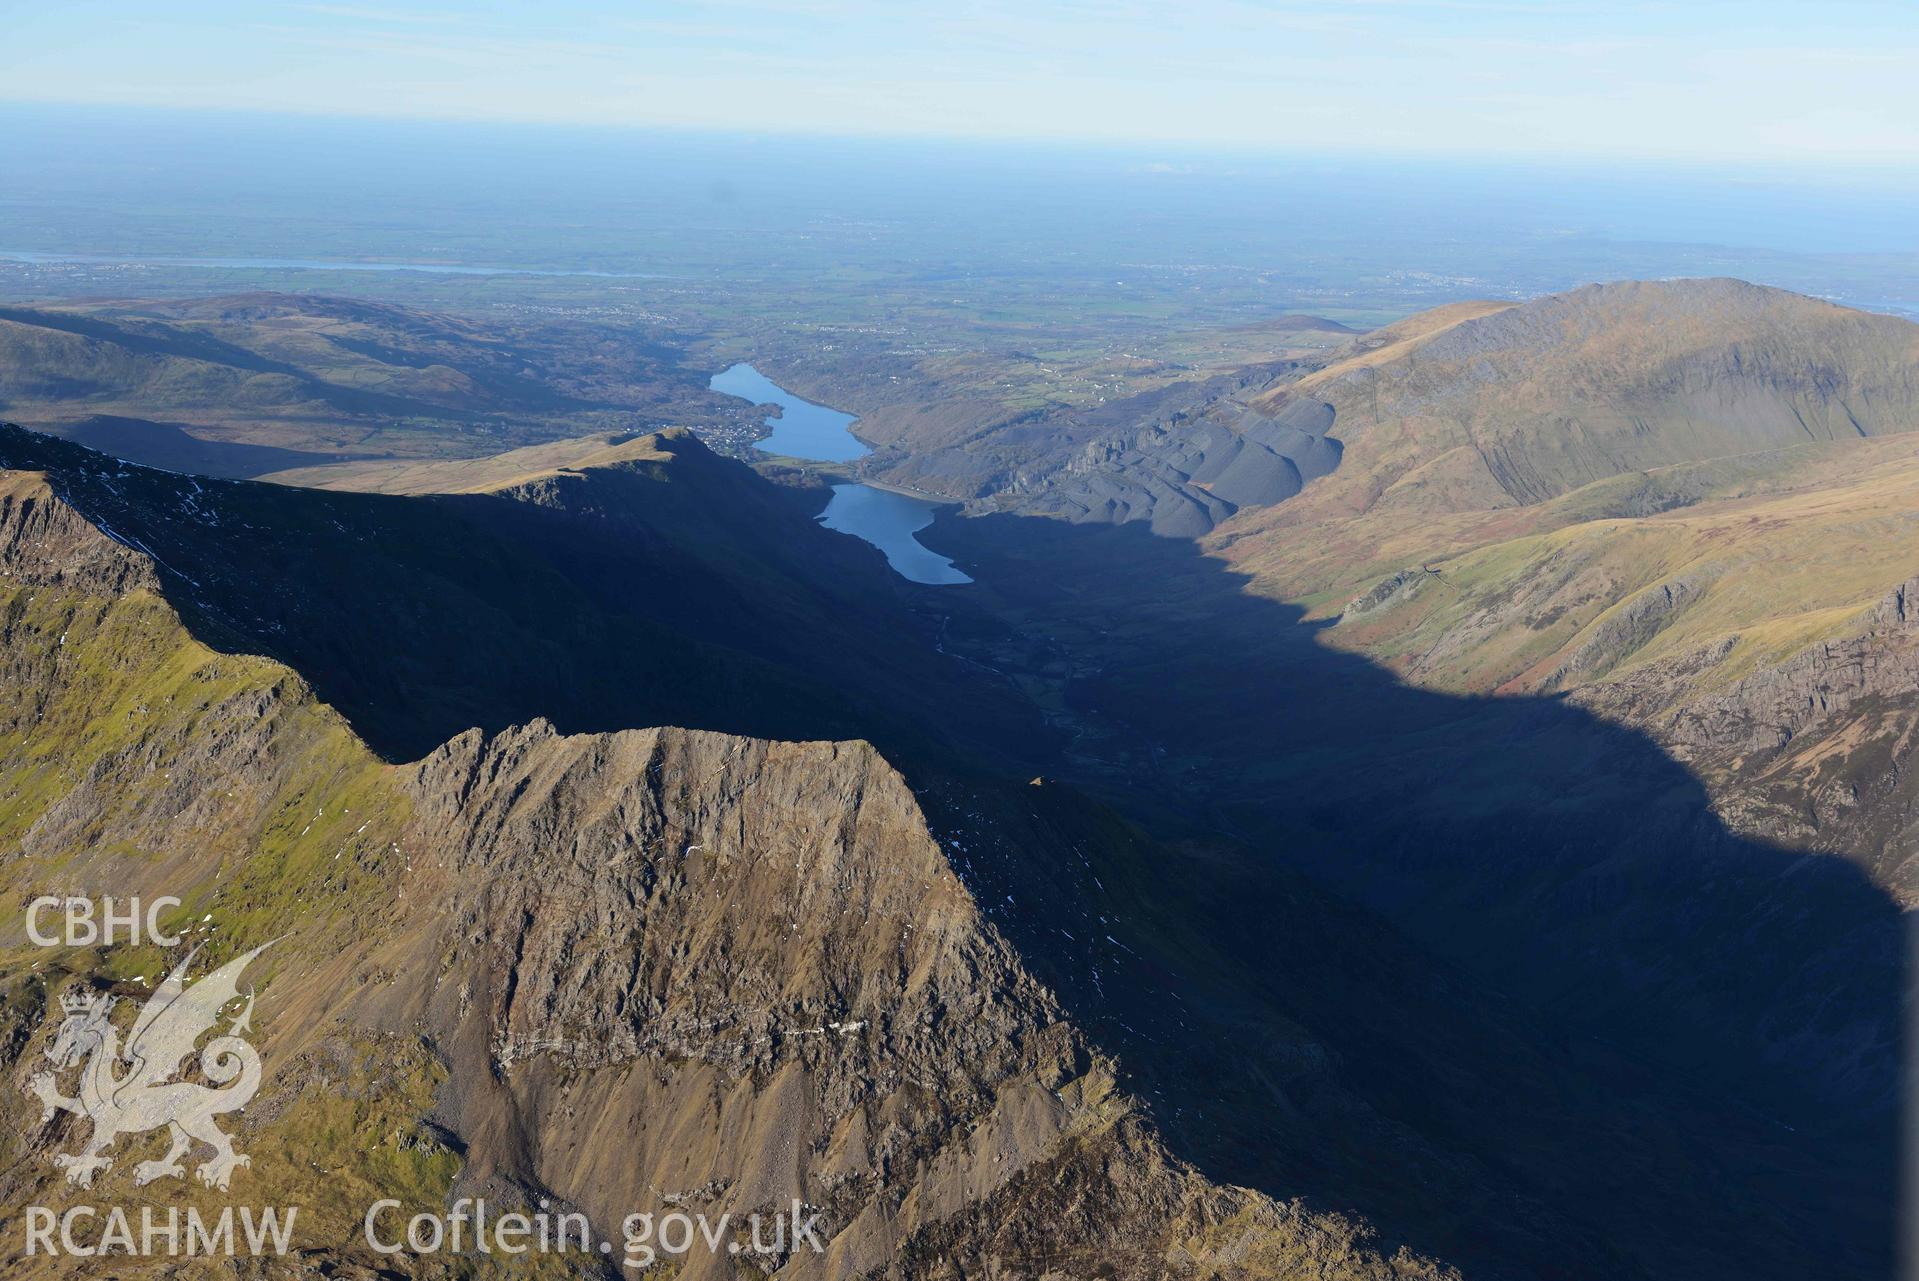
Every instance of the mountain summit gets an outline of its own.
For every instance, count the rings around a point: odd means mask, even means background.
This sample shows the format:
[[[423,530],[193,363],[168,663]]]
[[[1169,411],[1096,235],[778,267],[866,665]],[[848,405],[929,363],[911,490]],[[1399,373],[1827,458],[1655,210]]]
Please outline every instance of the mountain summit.
[[[1349,495],[1450,507],[1533,503],[1621,472],[1690,462],[1800,443],[1873,436],[1919,429],[1919,326],[1735,279],[1600,284],[1515,305],[1471,304],[1425,313],[1360,340],[1346,357],[1265,397],[1267,407],[1309,400],[1330,405],[1349,469],[1333,486]]]

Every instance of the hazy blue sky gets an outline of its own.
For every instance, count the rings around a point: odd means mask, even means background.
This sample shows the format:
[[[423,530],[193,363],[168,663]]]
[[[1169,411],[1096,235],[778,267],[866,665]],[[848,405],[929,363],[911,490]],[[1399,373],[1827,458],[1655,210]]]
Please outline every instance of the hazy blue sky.
[[[1910,0],[1681,0],[1675,3],[1594,3],[1515,0],[992,0],[927,5],[906,0],[705,0],[701,3],[379,4],[0,0],[0,99],[647,126],[1181,141],[1294,148],[1678,156],[1919,164],[1919,5]]]

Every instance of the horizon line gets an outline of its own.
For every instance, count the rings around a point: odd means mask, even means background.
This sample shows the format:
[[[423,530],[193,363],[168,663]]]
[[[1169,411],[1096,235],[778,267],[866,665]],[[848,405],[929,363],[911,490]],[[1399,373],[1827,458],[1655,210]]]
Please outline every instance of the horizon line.
[[[749,127],[681,120],[616,121],[478,114],[306,109],[283,105],[199,104],[11,95],[0,89],[0,111],[19,109],[108,115],[151,114],[350,125],[431,126],[478,131],[490,129],[601,134],[617,137],[675,136],[718,139],[957,145],[1039,150],[1083,150],[1131,153],[1161,148],[1181,148],[1206,157],[1275,160],[1308,158],[1416,162],[1480,161],[1566,169],[1608,163],[1687,167],[1706,172],[1769,170],[1787,172],[1850,170],[1898,176],[1919,187],[1919,153],[1886,151],[1691,151],[1588,147],[1576,151],[1471,146],[1411,148],[1404,145],[1345,142],[1315,146],[1308,139],[1277,142],[1176,135],[1135,136],[1061,132],[1022,134],[875,128],[867,130],[818,129],[774,123]]]

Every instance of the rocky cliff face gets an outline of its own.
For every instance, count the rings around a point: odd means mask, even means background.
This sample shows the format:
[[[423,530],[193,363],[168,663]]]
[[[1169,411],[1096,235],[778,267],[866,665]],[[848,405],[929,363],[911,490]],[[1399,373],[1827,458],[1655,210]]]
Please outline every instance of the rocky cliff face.
[[[1912,604],[1919,596],[1919,578],[1896,587],[1865,617],[1863,629],[1849,639],[1821,642],[1779,664],[1739,680],[1723,692],[1687,706],[1672,718],[1670,740],[1694,752],[1720,752],[1742,757],[1779,751],[1812,727],[1845,714],[1863,700],[1876,697],[1895,701],[1919,694],[1919,612]]]
[[[11,585],[61,588],[108,597],[136,589],[155,590],[158,585],[151,560],[104,533],[55,496],[43,475],[29,472],[7,472],[0,494],[0,572]]]
[[[1608,715],[1649,727],[1680,756],[1707,774],[1727,820],[1749,833],[1850,855],[1910,906],[1919,901],[1919,857],[1915,856],[1919,801],[1912,782],[1914,739],[1919,713],[1919,578],[1893,589],[1850,630],[1724,684],[1709,679],[1736,647],[1732,640],[1645,666],[1623,680],[1583,691],[1580,700]]]
[[[468,1181],[496,1178],[557,1194],[603,1223],[670,1203],[740,1216],[800,1201],[821,1211],[831,1240],[825,1256],[787,1258],[785,1276],[906,1276],[1024,1267],[1049,1256],[1140,1278],[1217,1265],[1225,1255],[1310,1261],[1334,1275],[1424,1275],[1427,1265],[1385,1262],[1348,1226],[1238,1190],[1213,1188],[1170,1157],[1096,1052],[982,912],[902,779],[865,744],[780,744],[665,729],[567,739],[537,724],[488,739],[467,734],[406,771],[416,823],[416,869],[444,921],[435,950],[446,959],[430,993],[407,993],[456,1065],[440,1118],[469,1141]],[[727,1274],[698,1261],[687,1275]]]

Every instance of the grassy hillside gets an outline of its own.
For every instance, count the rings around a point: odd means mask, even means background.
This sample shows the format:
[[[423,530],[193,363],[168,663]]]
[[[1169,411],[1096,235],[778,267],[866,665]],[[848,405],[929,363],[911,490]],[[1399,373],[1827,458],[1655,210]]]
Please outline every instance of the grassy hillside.
[[[1733,280],[1599,284],[1514,306],[1463,305],[1426,314],[1362,341],[1356,353],[1269,395],[1274,402],[1305,398],[1331,403],[1348,458],[1323,499],[1354,507],[1403,506],[1429,512],[1542,501],[1611,475],[1815,441],[1912,431],[1919,420],[1919,326]]]
[[[347,459],[467,456],[589,432],[696,422],[722,447],[743,447],[757,432],[748,407],[706,391],[703,377],[683,368],[684,353],[661,334],[555,319],[465,319],[386,304],[307,295],[251,294],[175,301],[117,301],[0,307],[0,415],[140,463],[203,475],[244,476]]]
[[[1904,640],[1876,620],[1914,571],[1919,452],[1908,433],[1919,427],[1919,326],[1734,281],[1604,285],[1518,306],[1443,310],[1365,338],[1350,357],[1273,394],[1276,403],[1318,398],[1335,408],[1342,467],[1282,505],[1240,512],[1206,546],[1260,598],[1295,603],[1327,627],[1322,643],[1370,657],[1422,687],[1470,695],[1564,694],[1650,733],[1704,774],[1722,811],[1750,834],[1807,843],[1855,858],[1904,900],[1916,893],[1902,845],[1904,718],[1858,719],[1875,699],[1896,708],[1918,689],[1905,673]],[[1789,711],[1787,692],[1831,717]]]
[[[1842,634],[1911,573],[1919,523],[1911,498],[1919,489],[1919,440],[1895,438],[1797,447],[1616,477],[1514,514],[1474,513],[1443,524],[1414,523],[1394,533],[1372,563],[1341,567],[1314,593],[1322,612],[1338,615],[1334,641],[1376,655],[1423,683],[1464,691],[1534,692],[1606,678],[1680,651],[1736,642],[1715,679],[1728,679],[1788,656],[1815,640]],[[1276,589],[1322,567],[1262,554],[1247,540],[1230,553]],[[1681,598],[1651,626],[1635,634],[1621,626],[1648,592],[1667,587]]]

